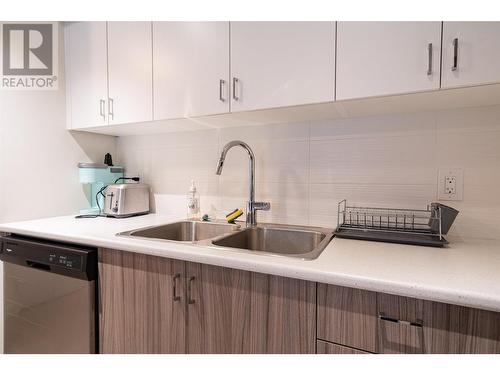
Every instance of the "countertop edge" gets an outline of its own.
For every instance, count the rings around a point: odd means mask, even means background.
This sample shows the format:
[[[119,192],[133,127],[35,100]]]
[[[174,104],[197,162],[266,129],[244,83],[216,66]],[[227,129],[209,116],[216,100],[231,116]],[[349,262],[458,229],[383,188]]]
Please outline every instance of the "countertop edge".
[[[156,249],[152,246],[148,247],[136,240],[128,238],[118,244],[112,240],[82,235],[78,236],[50,234],[40,231],[15,228],[7,225],[0,225],[0,233],[10,233],[70,243],[74,243],[137,253],[230,268],[316,282],[354,288],[427,300],[493,311],[500,312],[500,298],[481,294],[464,294],[454,291],[417,284],[394,282],[387,280],[377,280],[352,275],[322,271],[302,269],[295,264],[286,264],[278,265],[259,261],[259,257],[251,260],[234,257],[223,257],[203,252],[203,246],[193,244],[177,243],[172,247],[181,247],[185,250],[169,249]],[[257,257],[255,254],[250,257]]]

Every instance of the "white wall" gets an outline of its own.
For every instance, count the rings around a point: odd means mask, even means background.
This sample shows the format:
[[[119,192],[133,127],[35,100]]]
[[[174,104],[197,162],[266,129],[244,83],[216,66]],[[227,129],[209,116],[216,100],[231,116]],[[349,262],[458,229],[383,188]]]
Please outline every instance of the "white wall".
[[[76,213],[81,206],[85,206],[85,199],[78,177],[77,163],[87,161],[102,161],[105,152],[115,152],[116,138],[98,135],[71,133],[65,129],[65,93],[63,51],[62,39],[60,39],[59,90],[55,91],[0,91],[0,222],[24,220],[41,217],[62,215]],[[0,302],[3,301],[2,290],[3,275],[0,268]],[[0,321],[0,337],[4,338],[1,324],[3,317]],[[0,353],[3,352],[2,339],[0,339]]]
[[[500,181],[500,106],[441,111],[415,114],[333,120],[319,122],[258,126],[199,131],[151,136],[120,137],[118,141],[118,156],[128,168],[128,173],[141,173],[145,182],[152,184],[155,194],[157,210],[177,217],[185,215],[185,197],[191,177],[197,181],[202,195],[202,210],[207,211],[211,202],[226,213],[237,207],[243,208],[247,197],[247,157],[243,149],[233,149],[228,154],[222,176],[214,175],[220,148],[229,140],[240,139],[250,144],[256,154],[256,199],[271,201],[271,212],[259,212],[259,219],[264,221],[336,227],[337,203],[346,197],[350,203],[394,207],[425,208],[428,203],[437,200],[437,168],[458,167],[464,169],[464,199],[460,202],[447,202],[461,211],[452,230],[452,235],[486,238],[500,238],[500,196],[497,191]]]

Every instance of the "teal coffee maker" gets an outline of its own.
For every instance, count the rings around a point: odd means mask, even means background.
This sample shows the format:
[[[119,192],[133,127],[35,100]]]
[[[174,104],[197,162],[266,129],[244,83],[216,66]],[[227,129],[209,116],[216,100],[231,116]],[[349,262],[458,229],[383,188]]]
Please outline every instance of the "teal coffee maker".
[[[79,173],[79,179],[83,186],[87,199],[89,203],[89,207],[80,210],[80,214],[87,215],[96,215],[100,212],[99,207],[104,208],[104,196],[98,193],[101,189],[110,184],[114,184],[117,179],[124,177],[124,168],[119,166],[110,166],[106,164],[94,163],[78,163]]]

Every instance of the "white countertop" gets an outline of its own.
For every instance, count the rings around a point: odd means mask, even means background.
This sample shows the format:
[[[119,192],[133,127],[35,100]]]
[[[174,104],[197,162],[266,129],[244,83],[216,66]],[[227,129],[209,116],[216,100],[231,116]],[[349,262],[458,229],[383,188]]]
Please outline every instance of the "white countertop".
[[[500,241],[453,239],[448,248],[435,248],[334,238],[320,256],[314,260],[306,260],[241,252],[237,250],[216,249],[191,244],[149,240],[115,236],[120,232],[175,221],[170,218],[154,214],[125,219],[100,218],[92,219],[76,219],[72,216],[59,217],[13,223],[1,224],[0,231],[63,241],[135,252],[264,273],[419,298],[491,310],[500,311]]]

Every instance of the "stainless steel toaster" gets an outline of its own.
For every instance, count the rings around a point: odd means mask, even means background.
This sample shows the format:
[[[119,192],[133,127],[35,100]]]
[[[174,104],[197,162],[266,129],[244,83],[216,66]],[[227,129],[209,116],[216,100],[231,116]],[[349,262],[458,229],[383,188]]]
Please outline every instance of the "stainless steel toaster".
[[[111,184],[106,187],[105,194],[104,215],[110,217],[114,217],[118,218],[134,216],[148,213],[150,210],[150,188],[148,184],[134,183],[127,183],[123,184]]]

